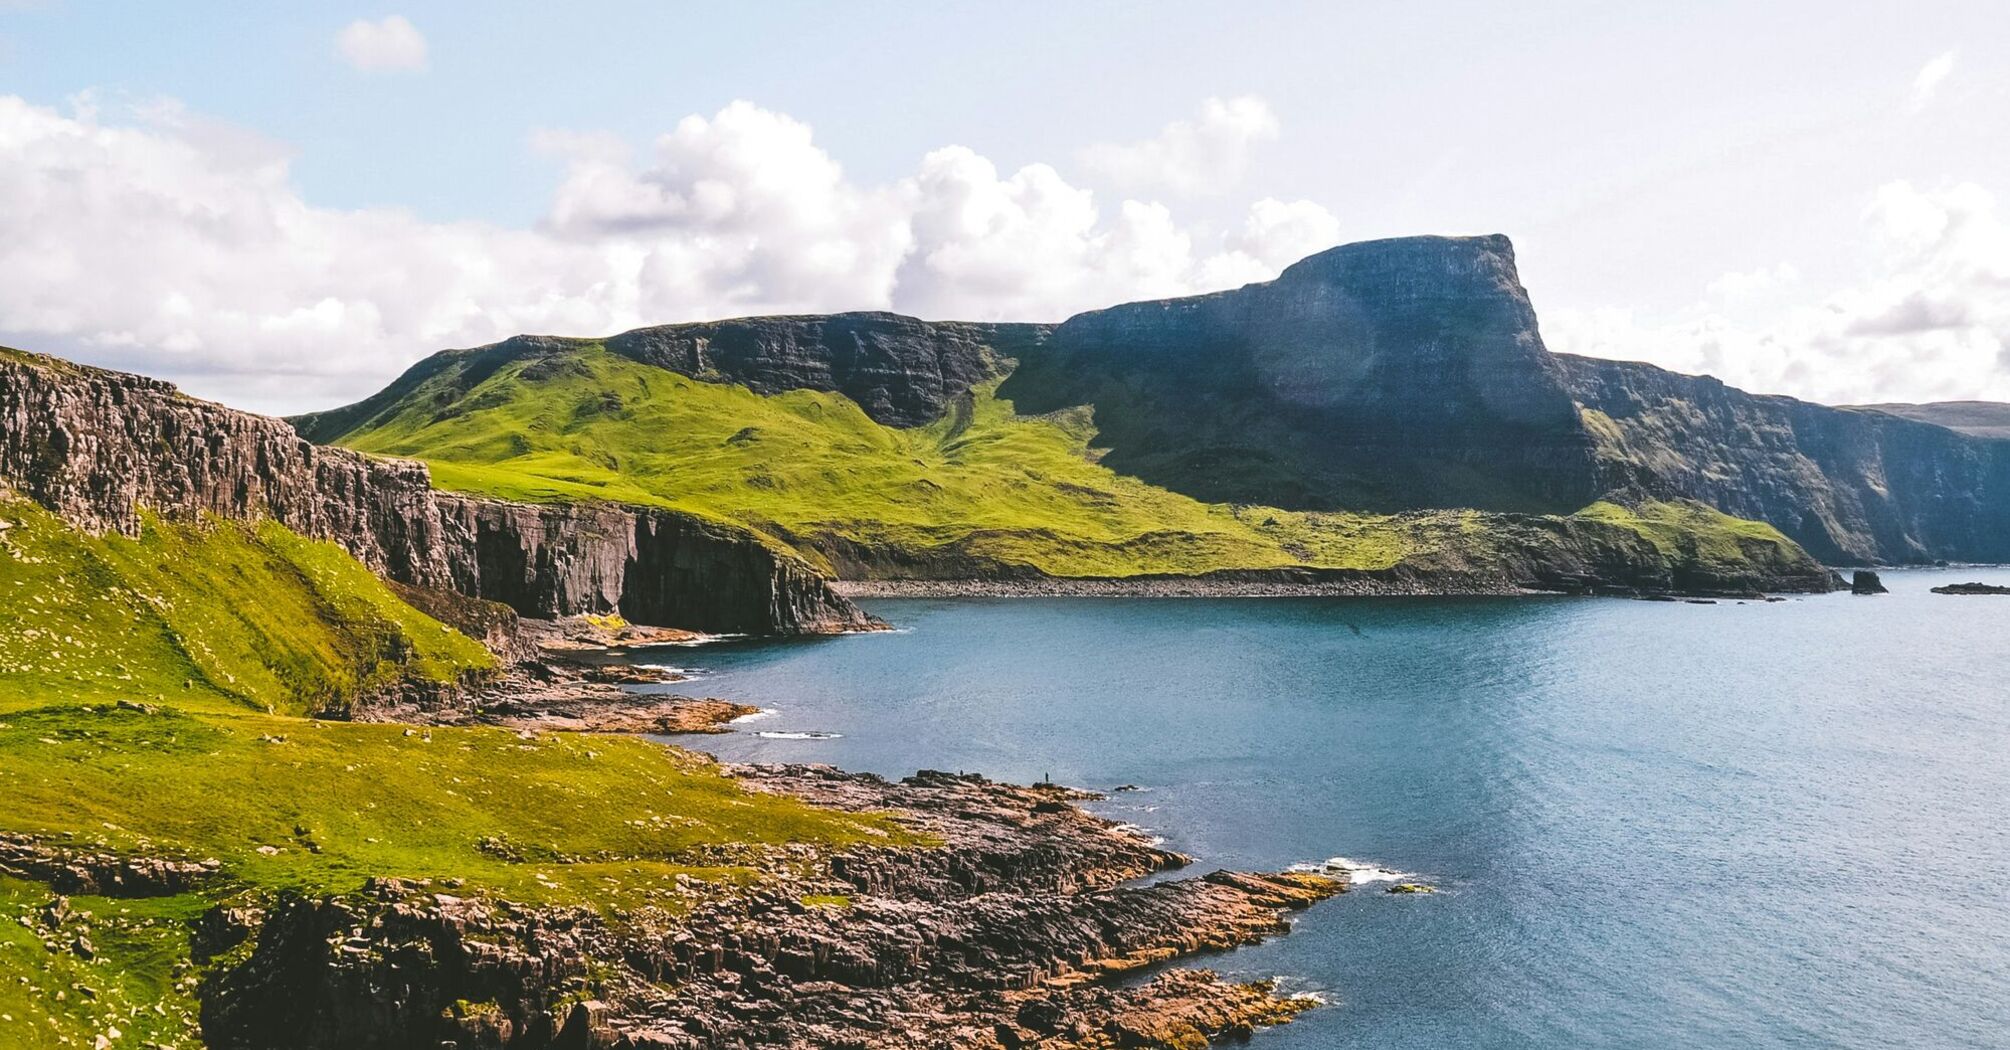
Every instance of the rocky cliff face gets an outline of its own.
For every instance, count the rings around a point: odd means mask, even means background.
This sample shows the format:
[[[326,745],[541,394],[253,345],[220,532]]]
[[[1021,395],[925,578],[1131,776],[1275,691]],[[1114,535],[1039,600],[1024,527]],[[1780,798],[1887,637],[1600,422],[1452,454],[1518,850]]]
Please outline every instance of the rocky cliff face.
[[[1043,340],[1050,325],[929,322],[890,313],[862,312],[825,315],[775,316],[657,326],[633,330],[603,340],[606,348],[637,361],[699,379],[742,384],[763,395],[803,389],[840,393],[858,403],[875,422],[902,427],[920,426],[939,418],[954,400],[978,383],[998,376],[1003,359]],[[460,363],[460,384],[471,389],[507,363],[528,357],[558,357],[593,340],[519,335],[483,348],[443,351],[416,364],[383,391],[359,403],[292,419],[299,432],[315,442],[330,442],[365,426],[441,370]]]
[[[1466,238],[1419,237],[1344,246],[1307,258],[1270,283],[1199,297],[1129,304],[1075,316],[1027,355],[1000,392],[1027,412],[1092,403],[1110,467],[1203,499],[1314,509],[1393,509],[1452,506],[1529,511],[1575,510],[1596,497],[1593,452],[1555,362],[1542,345],[1533,310],[1516,274],[1512,247],[1504,236]]]
[[[1080,315],[1059,326],[932,323],[885,314],[758,318],[637,330],[605,341],[620,354],[696,377],[739,382],[765,393],[800,388],[845,392],[881,422],[908,427],[938,419],[957,395],[1011,367],[1000,393],[1027,414],[1091,405],[1106,466],[1203,500],[1308,509],[1388,510],[1455,507],[1524,512],[1572,512],[1607,494],[1693,499],[1771,523],[1827,561],[2010,560],[2010,454],[1997,432],[2010,417],[2001,406],[1963,404],[1844,410],[1742,393],[1711,379],[1548,353],[1506,237],[1406,238],[1342,246],[1300,261],[1274,281],[1209,295],[1117,306]],[[504,362],[581,342],[522,336],[484,349],[435,355],[372,400],[298,421],[307,436],[326,441],[361,427],[448,364],[467,362],[462,382],[476,384]]]
[[[1586,424],[1598,438],[1607,488],[1701,499],[1731,514],[1768,521],[1829,564],[1947,560],[2010,561],[2010,442],[1967,435],[1946,428],[1885,413],[1826,407],[1789,398],[1750,395],[1712,378],[1681,375],[1648,365],[1558,355],[1573,393],[1586,408]]]
[[[336,541],[369,567],[398,582],[502,601],[531,617],[617,611],[632,620],[723,632],[796,633],[853,629],[871,622],[809,567],[742,530],[664,511],[608,506],[539,506],[437,493],[424,466],[312,445],[284,422],[186,398],[167,383],[0,350],[0,481],[84,528],[135,532],[148,511],[168,517],[270,518],[304,535]]]
[[[1040,341],[1048,329],[1043,325],[928,322],[890,313],[846,313],[830,315],[756,318],[642,328],[607,339],[607,348],[636,360],[698,378],[716,378],[745,385],[764,395],[800,388],[841,393],[858,403],[875,421],[892,426],[916,426],[937,420],[956,397],[998,372],[998,358]]]

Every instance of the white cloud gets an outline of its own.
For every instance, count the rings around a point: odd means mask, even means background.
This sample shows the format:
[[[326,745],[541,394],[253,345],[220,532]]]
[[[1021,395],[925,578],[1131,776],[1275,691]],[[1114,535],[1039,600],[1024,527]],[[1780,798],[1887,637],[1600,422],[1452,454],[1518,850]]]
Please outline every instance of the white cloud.
[[[1230,287],[1268,279],[1290,264],[1309,255],[1341,243],[1340,220],[1321,205],[1305,200],[1286,202],[1267,197],[1252,204],[1241,230],[1231,232],[1225,240],[1228,250],[1204,262],[1205,275],[1201,283],[1214,287]]]
[[[1709,283],[1705,289],[1706,296],[1714,300],[1732,303],[1740,303],[1794,288],[1800,280],[1800,270],[1791,263],[1782,262],[1774,265],[1751,270],[1726,272]]]
[[[421,32],[402,16],[392,15],[375,22],[359,19],[345,26],[336,36],[336,49],[339,55],[352,66],[366,72],[395,71],[421,71],[427,67],[427,41]]]
[[[638,162],[628,144],[606,135],[542,131],[532,145],[566,160],[546,218],[534,229],[428,222],[396,209],[333,210],[310,205],[292,184],[286,148],[164,103],[104,116],[86,95],[65,113],[0,96],[0,303],[0,337],[22,346],[171,378],[200,394],[271,411],[322,407],[371,392],[412,359],[442,347],[475,345],[520,332],[603,334],[643,324],[758,313],[888,308],[925,316],[1049,320],[1128,299],[1180,294],[1270,277],[1286,262],[1337,240],[1338,221],[1309,202],[1258,201],[1244,225],[1225,236],[1187,229],[1161,204],[1122,200],[1110,208],[1045,164],[1003,173],[976,152],[955,145],[929,153],[911,175],[880,186],[852,182],[801,122],[743,101],[678,123]]]
[[[1242,96],[1230,99],[1209,98],[1203,102],[1195,119],[1170,122],[1153,138],[1128,144],[1094,144],[1083,151],[1082,159],[1086,166],[1126,190],[1162,190],[1191,195],[1223,192],[1238,184],[1247,169],[1250,153],[1258,143],[1278,138],[1279,122],[1266,101],[1257,96]]]
[[[1918,72],[1913,80],[1909,107],[1915,112],[1922,110],[1930,103],[1953,70],[1957,52],[1949,50],[1929,60]]]
[[[1791,394],[1829,403],[1976,398],[2010,399],[2010,221],[1993,195],[1973,183],[1926,191],[1902,181],[1878,189],[1865,210],[1865,245],[1871,261],[1860,279],[1812,303],[1771,312],[1761,322],[1738,316],[1736,297],[1771,288],[1783,271],[1796,282],[1800,275],[1789,267],[1768,268],[1766,280],[1731,274],[1712,283],[1705,299],[1673,321],[1648,323],[1623,310],[1546,312],[1543,331],[1551,348],[1599,356],[1646,360],[1683,371],[1709,373],[1748,390]]]

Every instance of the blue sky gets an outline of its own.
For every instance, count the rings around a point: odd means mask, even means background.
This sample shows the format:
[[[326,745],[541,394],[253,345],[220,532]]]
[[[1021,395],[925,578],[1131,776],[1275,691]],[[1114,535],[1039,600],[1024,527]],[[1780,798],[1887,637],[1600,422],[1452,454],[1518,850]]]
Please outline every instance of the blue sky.
[[[0,6],[0,94],[16,101],[0,130],[25,159],[0,187],[0,333],[10,343],[151,372],[250,407],[291,410],[364,394],[423,353],[529,328],[583,332],[760,310],[889,307],[927,315],[1060,317],[1081,307],[1257,280],[1319,243],[1412,233],[1508,232],[1552,346],[1715,372],[1744,385],[1828,400],[2010,395],[2009,219],[2010,23],[1998,4],[675,4],[114,5],[48,0]],[[340,40],[359,21],[389,53],[360,61]]]

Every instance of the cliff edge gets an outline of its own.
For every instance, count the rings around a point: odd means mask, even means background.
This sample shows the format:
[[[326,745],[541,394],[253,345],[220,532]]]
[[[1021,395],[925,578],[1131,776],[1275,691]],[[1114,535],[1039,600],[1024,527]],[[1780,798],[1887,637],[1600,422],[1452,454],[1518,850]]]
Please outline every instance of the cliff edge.
[[[437,492],[424,465],[313,445],[284,422],[189,398],[164,382],[4,349],[0,354],[0,481],[82,529],[134,533],[148,511],[171,520],[273,520],[304,536],[335,541],[376,572],[400,583],[502,601],[526,616],[551,617],[587,612],[619,612],[630,620],[714,632],[778,634],[828,633],[870,626],[873,621],[832,590],[816,570],[745,529],[676,512],[598,503],[550,506]]]

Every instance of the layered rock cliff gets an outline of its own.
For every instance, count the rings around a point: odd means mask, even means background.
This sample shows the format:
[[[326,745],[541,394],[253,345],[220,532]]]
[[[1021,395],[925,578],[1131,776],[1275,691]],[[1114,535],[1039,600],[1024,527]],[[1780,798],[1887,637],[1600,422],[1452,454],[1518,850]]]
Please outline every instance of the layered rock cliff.
[[[304,535],[338,542],[369,567],[397,582],[503,601],[525,615],[548,617],[584,612],[619,612],[632,620],[721,632],[796,633],[846,630],[871,623],[809,566],[742,529],[667,511],[607,505],[545,506],[435,493],[425,466],[312,445],[285,423],[185,397],[164,382],[0,350],[0,481],[83,528],[135,532],[148,512],[179,520],[211,515],[238,520],[270,518]]]
[[[1572,511],[1597,498],[1592,448],[1553,358],[1543,347],[1532,307],[1515,271],[1512,246],[1505,237],[1420,237],[1347,245],[1291,265],[1276,281],[1210,295],[1123,305],[1072,317],[1021,362],[999,392],[1028,412],[1092,403],[1108,466],[1208,501],[1261,503],[1295,509],[1387,510],[1450,506],[1514,511]]]
[[[1784,397],[1750,395],[1713,378],[1679,374],[1645,364],[1558,355],[1572,392],[1585,408],[1586,426],[1597,437],[1605,488],[1662,496],[1677,495],[1703,500],[1731,514],[1767,521],[1830,564],[2010,560],[2010,441],[1977,436],[1883,412],[1835,408]]]
[[[976,383],[997,377],[1005,359],[1041,342],[1050,325],[929,322],[891,313],[858,313],[761,317],[657,326],[633,330],[603,340],[607,349],[636,361],[699,379],[742,384],[763,395],[802,389],[841,393],[855,402],[876,422],[907,428],[933,422]],[[419,362],[377,395],[349,406],[292,419],[302,436],[327,443],[371,424],[427,380],[449,369],[458,369],[457,385],[469,390],[506,364],[526,357],[555,357],[590,340],[521,335],[489,346],[440,352]]]

